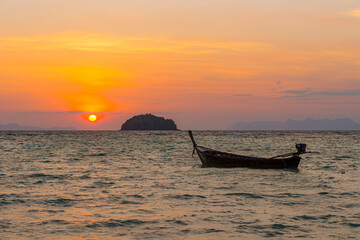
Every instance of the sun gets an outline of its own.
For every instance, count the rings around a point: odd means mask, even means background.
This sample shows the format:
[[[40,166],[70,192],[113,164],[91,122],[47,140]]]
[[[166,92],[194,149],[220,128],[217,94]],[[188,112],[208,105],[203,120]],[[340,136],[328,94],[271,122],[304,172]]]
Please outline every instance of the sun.
[[[91,114],[88,118],[89,121],[94,122],[97,120],[97,116],[93,114]]]

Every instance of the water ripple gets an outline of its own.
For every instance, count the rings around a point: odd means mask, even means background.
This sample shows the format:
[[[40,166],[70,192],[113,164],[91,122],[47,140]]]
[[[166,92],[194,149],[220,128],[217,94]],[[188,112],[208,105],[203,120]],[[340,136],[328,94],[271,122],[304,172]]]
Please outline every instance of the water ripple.
[[[102,220],[92,223],[86,225],[86,227],[91,228],[105,228],[126,227],[135,227],[146,224],[155,224],[158,222],[154,221],[144,221],[137,219],[120,220],[114,219],[109,219],[107,220]]]
[[[297,141],[307,143],[309,150],[322,153],[304,155],[297,171],[235,168],[201,168],[198,156],[191,157],[192,145],[187,133],[182,131],[168,132],[81,131],[63,132],[0,132],[0,212],[0,239],[213,239],[291,239],[295,238],[312,239],[357,239],[360,234],[359,221],[360,217],[359,166],[360,132],[250,132],[197,131],[194,135],[199,144],[224,151],[257,156],[276,155],[291,151]]]

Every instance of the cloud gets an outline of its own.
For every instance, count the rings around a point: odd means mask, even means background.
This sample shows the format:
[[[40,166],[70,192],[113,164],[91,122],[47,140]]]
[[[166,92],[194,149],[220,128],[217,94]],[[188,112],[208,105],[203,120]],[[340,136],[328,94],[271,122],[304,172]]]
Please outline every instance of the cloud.
[[[306,89],[304,90],[288,90],[282,92],[284,93],[289,94],[300,95],[298,94],[303,94],[307,93],[311,91],[310,89]]]
[[[153,114],[157,115],[161,115],[176,114],[183,114],[183,112],[153,112]]]
[[[27,114],[86,114],[89,112],[79,111],[28,111],[26,112],[22,112],[20,113]]]
[[[72,115],[72,114],[76,115],[91,114],[93,113],[98,114],[105,114],[112,115],[123,114],[123,112],[95,112],[77,111],[30,111],[26,112],[20,112],[23,114],[68,114]]]
[[[298,66],[291,66],[287,67],[291,70],[292,70],[303,73],[307,73],[311,71],[314,71],[315,69],[314,67]]]
[[[304,97],[308,95],[311,91],[311,89],[307,88],[306,89],[300,90],[287,90],[281,92],[284,94],[288,94],[283,97]]]
[[[300,104],[309,104],[314,105],[312,104],[332,105],[360,105],[360,102],[338,102],[322,101],[300,101],[295,103]]]
[[[347,12],[348,15],[355,17],[360,17],[360,9],[357,9]]]
[[[126,37],[120,37],[115,35],[111,35],[92,33],[84,31],[74,31],[59,34],[32,36],[4,37],[0,38],[0,51],[9,51],[56,50],[60,49],[65,50],[74,50],[96,52],[123,53],[166,52],[172,52],[186,54],[213,54],[222,51],[253,52],[262,52],[272,50],[273,46],[267,43],[255,42],[218,41],[200,40],[179,40],[166,38]]]
[[[360,89],[350,89],[352,90],[335,91],[322,91],[311,93],[311,95],[326,96],[360,96]]]
[[[282,97],[299,97],[318,96],[331,96],[335,97],[348,96],[360,96],[360,89],[355,89],[345,90],[335,91],[331,90],[327,91],[320,91],[312,92],[311,89],[307,88],[308,89],[300,90],[288,90],[281,92],[285,94],[290,94]]]
[[[248,97],[253,95],[251,94],[235,94],[232,96],[241,97]]]

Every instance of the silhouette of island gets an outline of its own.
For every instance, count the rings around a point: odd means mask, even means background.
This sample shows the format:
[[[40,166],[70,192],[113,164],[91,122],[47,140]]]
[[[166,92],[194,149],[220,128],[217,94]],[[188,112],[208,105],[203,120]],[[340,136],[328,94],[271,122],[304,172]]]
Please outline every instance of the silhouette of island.
[[[166,119],[163,117],[158,117],[151,114],[145,114],[141,115],[138,115],[133,117],[129,119],[122,125],[121,130],[177,130],[177,127],[175,123],[172,119]]]
[[[279,121],[259,121],[253,122],[237,123],[228,130],[331,130],[335,131],[338,130],[360,130],[360,124],[355,122],[351,119],[347,118],[330,120],[326,119],[315,120],[315,119],[308,118],[304,120],[291,120],[289,119],[283,122]]]
[[[67,130],[77,130],[76,128],[72,127],[58,127],[44,128],[32,126],[22,126],[16,123],[12,123],[8,124],[0,124],[0,130],[15,131],[20,131],[18,130],[26,131],[30,131],[47,130],[54,130],[58,131]]]

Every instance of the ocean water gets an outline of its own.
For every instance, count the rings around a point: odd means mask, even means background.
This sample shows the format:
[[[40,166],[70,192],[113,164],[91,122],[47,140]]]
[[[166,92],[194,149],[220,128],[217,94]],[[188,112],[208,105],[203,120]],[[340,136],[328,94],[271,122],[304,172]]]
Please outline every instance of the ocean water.
[[[99,131],[43,132],[0,132],[0,239],[265,239],[360,239],[360,132],[231,132],[211,131],[193,132],[198,144],[220,150],[247,155],[268,157],[293,151],[295,143],[307,143],[309,151],[320,152],[304,155],[297,171],[284,169],[280,170],[236,168],[202,168],[198,156],[191,157],[192,145],[186,131],[164,132]]]

